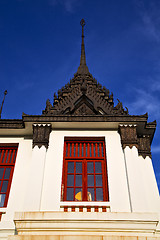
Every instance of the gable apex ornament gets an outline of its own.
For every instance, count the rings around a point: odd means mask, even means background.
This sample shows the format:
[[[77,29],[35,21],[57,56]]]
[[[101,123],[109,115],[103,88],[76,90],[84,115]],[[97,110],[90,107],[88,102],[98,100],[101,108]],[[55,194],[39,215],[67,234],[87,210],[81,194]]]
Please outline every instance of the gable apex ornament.
[[[85,49],[84,38],[84,31],[85,21],[83,18],[80,22],[80,24],[82,27],[82,34],[81,38],[82,36],[81,47],[81,51],[80,64],[78,68],[77,73],[81,75],[85,75],[85,74],[89,73],[88,66],[87,68],[86,61]]]

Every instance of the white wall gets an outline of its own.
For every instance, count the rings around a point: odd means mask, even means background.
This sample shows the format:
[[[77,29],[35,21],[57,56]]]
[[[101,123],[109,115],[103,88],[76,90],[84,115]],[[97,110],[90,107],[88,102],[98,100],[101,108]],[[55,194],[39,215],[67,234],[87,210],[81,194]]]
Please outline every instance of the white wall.
[[[109,188],[110,201],[111,205],[111,211],[116,212],[129,212],[131,211],[130,206],[129,195],[127,178],[126,173],[125,161],[124,156],[121,145],[120,135],[115,131],[110,131],[105,133],[106,141],[107,162],[108,168]]]
[[[109,195],[111,206],[111,211],[130,211],[128,192],[126,177],[125,167],[123,154],[120,142],[119,134],[115,131],[52,131],[50,135],[50,139],[49,146],[46,157],[46,161],[43,188],[41,206],[41,210],[48,211],[59,210],[60,204],[61,187],[62,173],[63,157],[63,153],[64,137],[67,136],[82,136],[80,137],[91,136],[97,137],[101,136],[106,138],[106,149],[107,161],[108,175],[109,191]]]
[[[6,210],[6,214],[2,214],[2,220],[0,224],[3,224],[3,221],[12,221],[14,216],[14,212],[17,211],[23,211],[24,207],[24,200],[27,182],[27,178],[32,154],[32,140],[21,138],[0,138],[0,143],[17,143],[19,144],[17,154],[14,171],[12,181],[9,197],[7,206]]]
[[[75,137],[76,136],[105,137],[106,145],[107,167],[108,174],[109,196],[110,207],[112,212],[128,212],[132,211],[137,212],[158,212],[160,204],[159,205],[160,200],[157,186],[151,161],[149,157],[145,159],[139,155],[136,147],[131,148],[127,147],[123,150],[121,146],[120,136],[117,131],[55,131],[51,131],[49,147],[47,151],[42,194],[41,206],[41,210],[47,211],[58,210],[61,204],[60,202],[61,188],[63,157],[63,153],[64,137],[69,136]]]
[[[40,209],[42,193],[42,189],[44,176],[45,163],[46,157],[46,149],[43,145],[41,148],[38,148],[38,146],[35,146],[32,151],[32,156],[30,164],[29,171],[27,178],[27,186],[25,190],[25,195],[23,211],[39,211]]]
[[[147,211],[153,212],[157,212],[157,210],[160,214],[160,200],[158,188],[154,172],[152,163],[151,158],[147,156],[145,159],[141,156],[138,157],[141,163],[142,173],[142,178],[145,195],[145,199],[147,207]]]
[[[40,148],[36,147],[32,150],[32,139],[16,138],[0,138],[0,143],[19,143],[19,144],[13,178],[6,212],[3,216],[0,225],[0,229],[4,221],[12,221],[15,212],[24,211],[50,211],[59,210],[61,204],[60,200],[61,190],[63,156],[64,136],[70,136],[74,137],[76,136],[105,137],[106,145],[107,166],[109,191],[109,202],[112,212],[130,212],[132,207],[133,212],[150,212],[160,212],[159,207],[159,196],[157,186],[151,161],[149,157],[145,159],[139,156],[136,148],[125,147],[124,153],[121,146],[120,136],[117,131],[63,131],[53,130],[50,135],[49,143],[49,147],[46,151],[45,147]]]
[[[129,189],[130,193],[131,201],[131,207],[133,212],[156,212],[160,211],[160,202],[158,190],[151,161],[152,160],[148,157],[144,158],[142,156],[138,156],[138,151],[136,147],[135,146],[131,148],[131,149],[127,146],[124,150],[126,161],[126,165],[128,176]]]

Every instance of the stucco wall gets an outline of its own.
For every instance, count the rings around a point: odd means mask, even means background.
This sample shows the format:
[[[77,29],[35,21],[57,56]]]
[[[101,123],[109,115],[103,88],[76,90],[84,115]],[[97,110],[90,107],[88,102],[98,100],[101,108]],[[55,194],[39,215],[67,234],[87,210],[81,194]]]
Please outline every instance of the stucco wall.
[[[0,229],[9,229],[14,228],[14,225],[12,221],[13,220],[15,211],[23,211],[24,209],[24,201],[27,182],[27,178],[31,160],[32,152],[32,140],[28,139],[20,138],[0,138],[0,143],[17,143],[19,144],[17,154],[15,165],[10,192],[8,201],[7,208],[0,208],[0,211],[6,211],[6,213],[2,215],[2,218],[0,224]]]
[[[42,194],[41,209],[42,211],[58,210],[61,204],[60,201],[61,187],[62,173],[63,157],[63,153],[64,137],[67,136],[88,136],[93,137],[97,136],[97,137],[101,136],[105,137],[106,143],[107,168],[108,172],[109,195],[111,207],[111,211],[130,211],[128,192],[123,152],[121,147],[119,134],[115,131],[53,131],[50,135],[50,141],[48,150],[46,156],[45,170]]]
[[[13,178],[6,212],[3,216],[0,225],[0,229],[4,223],[9,222],[10,226],[14,216],[14,212],[29,211],[59,211],[63,202],[60,202],[62,173],[64,137],[69,136],[73,137],[77,136],[86,137],[84,136],[95,137],[105,137],[106,147],[107,166],[109,191],[109,202],[104,204],[110,205],[111,212],[158,212],[160,204],[159,196],[151,160],[148,156],[146,159],[139,156],[136,148],[134,147],[131,149],[127,146],[124,151],[121,146],[120,135],[116,130],[100,131],[81,131],[71,131],[53,130],[50,135],[49,144],[49,148],[41,147],[40,150],[37,146],[32,149],[32,139],[16,138],[0,138],[0,143],[19,143],[19,144]]]
[[[151,160],[149,157],[143,158],[142,156],[138,156],[138,151],[136,147],[135,146],[131,148],[127,146],[124,150],[124,154],[126,162],[126,169],[128,177],[128,181],[129,191],[130,196],[131,208],[133,212],[156,212],[160,211],[160,200],[158,190],[154,173]]]

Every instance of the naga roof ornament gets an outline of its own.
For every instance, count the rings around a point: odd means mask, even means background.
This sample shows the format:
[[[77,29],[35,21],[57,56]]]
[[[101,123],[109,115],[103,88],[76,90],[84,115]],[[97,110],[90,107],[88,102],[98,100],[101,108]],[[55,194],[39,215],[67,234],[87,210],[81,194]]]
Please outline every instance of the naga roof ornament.
[[[63,87],[58,91],[58,95],[54,94],[54,100],[53,105],[50,103],[49,98],[46,102],[46,107],[42,114],[45,115],[84,115],[82,116],[89,115],[128,115],[128,108],[124,109],[122,104],[118,99],[118,104],[114,107],[113,97],[113,93],[109,93],[111,92],[99,83],[97,81],[92,75],[89,71],[88,67],[86,64],[85,46],[84,41],[84,30],[85,22],[83,18],[80,23],[82,27],[81,53],[80,60],[80,64],[77,71],[72,79]]]

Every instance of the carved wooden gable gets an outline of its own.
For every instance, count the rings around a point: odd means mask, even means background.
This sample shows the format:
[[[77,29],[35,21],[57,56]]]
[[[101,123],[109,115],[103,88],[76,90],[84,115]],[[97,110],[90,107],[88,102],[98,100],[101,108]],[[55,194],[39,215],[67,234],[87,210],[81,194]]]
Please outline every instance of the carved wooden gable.
[[[84,75],[76,73],[73,79],[67,84],[58,91],[58,96],[54,93],[54,102],[52,106],[48,99],[46,103],[46,108],[43,112],[44,115],[128,115],[128,109],[124,110],[121,102],[118,102],[117,106],[114,107],[113,98],[113,94],[109,92],[109,90],[104,87],[102,87],[90,73],[84,74]]]

